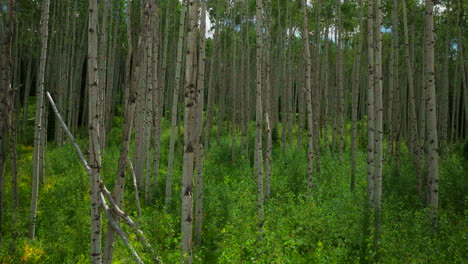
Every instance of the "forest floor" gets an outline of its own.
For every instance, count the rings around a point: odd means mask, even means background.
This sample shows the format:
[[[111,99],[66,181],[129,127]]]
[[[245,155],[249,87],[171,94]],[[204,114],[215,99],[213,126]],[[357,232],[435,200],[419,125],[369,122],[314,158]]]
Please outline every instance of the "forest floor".
[[[256,181],[252,167],[253,154],[243,157],[239,140],[235,148],[235,160],[231,159],[230,135],[217,139],[213,136],[211,147],[205,151],[204,170],[204,197],[203,246],[194,251],[194,263],[353,263],[374,262],[377,256],[372,246],[372,232],[362,232],[372,226],[365,217],[366,185],[366,156],[364,144],[359,147],[355,191],[350,191],[351,169],[349,137],[341,162],[336,155],[325,149],[321,152],[321,172],[314,177],[314,188],[308,192],[306,185],[307,160],[305,147],[288,146],[283,154],[281,142],[275,142],[272,158],[272,197],[266,201],[264,232],[260,239],[257,229],[256,200]],[[32,168],[32,146],[19,144],[18,153],[20,208],[16,211],[12,209],[11,194],[11,167],[6,169],[5,176],[3,239],[0,254],[0,263],[89,263],[89,218],[90,212],[89,179],[71,145],[57,146],[51,143],[46,150],[45,182],[40,188],[37,224],[37,240],[27,240]],[[468,239],[467,180],[468,163],[455,148],[440,164],[440,210],[437,230],[433,229],[422,199],[416,195],[416,179],[414,168],[406,150],[402,150],[400,173],[397,173],[392,161],[387,159],[383,175],[383,224],[378,258],[383,263],[466,263]],[[170,129],[166,121],[162,137],[161,156],[158,183],[149,205],[142,204],[142,217],[138,220],[131,181],[127,179],[124,208],[137,222],[165,263],[180,263],[180,199],[173,199],[168,213],[163,209],[168,146]],[[113,186],[121,142],[121,121],[117,118],[103,156],[102,178],[108,187]],[[182,147],[180,143],[176,146],[176,152],[173,195],[177,198],[180,192]],[[118,263],[133,263],[132,258],[121,241],[117,239],[114,261]],[[129,237],[138,252],[143,252],[143,247],[133,234]],[[83,150],[87,145],[85,137],[77,138]],[[251,137],[249,146],[252,153],[254,142]],[[142,253],[144,260],[150,257]],[[131,230],[124,228],[130,234]]]

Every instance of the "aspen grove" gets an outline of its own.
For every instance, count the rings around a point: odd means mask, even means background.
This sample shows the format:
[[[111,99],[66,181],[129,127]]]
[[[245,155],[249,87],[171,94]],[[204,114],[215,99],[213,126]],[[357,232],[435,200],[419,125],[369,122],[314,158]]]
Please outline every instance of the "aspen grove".
[[[33,0],[0,0],[0,263],[365,263],[466,263],[468,238],[468,58],[467,54],[468,2],[464,0]]]

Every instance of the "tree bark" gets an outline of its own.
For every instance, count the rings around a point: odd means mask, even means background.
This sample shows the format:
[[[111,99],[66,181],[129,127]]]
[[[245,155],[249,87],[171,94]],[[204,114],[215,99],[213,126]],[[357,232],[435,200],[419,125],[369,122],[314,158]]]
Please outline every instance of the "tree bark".
[[[406,4],[406,0],[402,0],[403,10],[403,21],[404,25],[405,47],[405,59],[407,67],[408,88],[409,110],[409,121],[411,128],[411,144],[414,148],[416,159],[417,188],[418,195],[421,196],[422,190],[422,181],[421,177],[422,163],[422,157],[420,143],[419,138],[419,134],[417,123],[416,108],[414,84],[414,76],[413,65],[410,59],[409,41],[408,32],[407,15]]]
[[[91,170],[91,257],[92,264],[102,263],[101,252],[101,201],[99,193],[100,172],[101,168],[101,142],[100,138],[101,134],[100,127],[101,114],[99,110],[101,102],[99,96],[99,76],[97,59],[98,55],[97,27],[98,21],[98,5],[96,0],[89,0],[88,45],[88,67],[87,71],[88,75],[88,100],[89,114],[88,125],[90,141],[89,146],[89,159]]]
[[[436,108],[435,87],[434,53],[434,17],[433,12],[434,4],[434,0],[425,0],[425,37],[426,73],[426,113],[427,145],[428,149],[426,151],[428,154],[429,159],[427,162],[427,171],[429,175],[429,190],[430,196],[429,205],[431,218],[436,221],[438,206],[439,178],[438,169],[438,145]]]
[[[182,178],[182,186],[181,190],[182,200],[181,228],[182,238],[182,251],[184,262],[190,264],[193,262],[192,251],[192,245],[193,195],[193,180],[194,172],[195,150],[197,142],[196,135],[196,123],[201,121],[199,115],[197,115],[197,107],[204,107],[199,104],[200,92],[197,88],[197,66],[198,62],[197,53],[197,37],[199,14],[198,12],[199,0],[189,0],[187,40],[187,46],[185,72],[185,96],[184,135],[183,173]]]
[[[368,36],[367,40],[368,44],[368,75],[367,98],[368,131],[367,159],[367,187],[368,201],[369,205],[372,205],[374,200],[374,153],[375,149],[374,132],[375,119],[374,112],[374,69],[374,49],[373,45],[374,37],[374,9],[373,4],[374,0],[368,0],[368,15],[367,24]]]
[[[197,247],[201,247],[202,236],[201,238],[202,231],[203,209],[203,143],[202,139],[203,125],[203,115],[204,95],[205,73],[205,46],[206,24],[206,0],[201,0],[200,29],[200,37],[198,65],[198,76],[197,83],[198,95],[197,116],[196,129],[197,127],[195,160],[197,176],[196,183],[195,221],[195,243]]]
[[[323,105],[324,111],[324,145],[325,149],[328,149],[329,145],[328,137],[329,115],[328,111],[329,105],[329,95],[328,97],[329,91],[329,42],[328,37],[329,33],[329,29],[328,20],[327,23],[325,31],[325,37],[324,42],[325,49],[324,62],[323,64],[325,69],[324,76],[324,90],[323,94],[324,102],[324,107]]]
[[[43,122],[44,114],[44,96],[45,74],[45,68],[47,60],[47,48],[49,32],[48,29],[50,0],[45,0],[43,3],[41,19],[41,51],[36,90],[36,104],[35,125],[34,142],[33,165],[32,189],[31,204],[30,219],[29,238],[34,239],[35,235],[37,208],[39,185],[39,179],[43,169],[43,162],[41,153],[43,149],[45,138],[43,137],[46,127],[42,127],[45,122]]]
[[[177,121],[177,116],[179,93],[180,80],[182,63],[182,52],[184,36],[185,28],[186,4],[186,0],[182,0],[182,8],[180,20],[179,25],[179,31],[177,51],[176,72],[174,85],[172,105],[171,124],[171,130],[169,146],[168,171],[166,181],[166,190],[165,205],[167,211],[172,198],[172,180],[173,176],[174,156],[175,141]]]
[[[337,30],[338,34],[337,45],[337,59],[336,57],[337,63],[337,70],[336,74],[338,95],[336,106],[337,104],[337,110],[336,114],[338,118],[338,122],[337,127],[339,140],[338,153],[338,159],[341,160],[342,154],[344,150],[344,101],[343,74],[343,30],[341,14],[341,1],[339,0],[337,2],[338,23]]]
[[[106,115],[106,104],[108,104],[105,99],[107,78],[106,77],[108,73],[107,65],[108,61],[107,49],[108,37],[108,28],[109,6],[109,0],[102,0],[102,8],[103,12],[102,17],[102,22],[99,34],[99,46],[98,44],[99,52],[99,59],[98,64],[99,70],[99,90],[100,110],[99,108],[100,116],[99,128],[101,147],[104,149],[107,141],[106,136],[106,128],[105,124],[108,117]]]
[[[130,62],[132,57],[134,57],[134,66],[127,65],[128,69],[128,79],[126,85],[128,86],[127,91],[127,98],[126,107],[124,115],[124,121],[122,135],[122,144],[120,149],[120,153],[117,171],[116,178],[112,195],[118,206],[122,206],[123,202],[125,182],[125,172],[128,156],[131,141],[131,137],[135,111],[136,107],[136,101],[138,90],[138,82],[141,78],[141,63],[143,59],[143,50],[139,44],[134,55],[133,50],[129,50],[127,57],[127,62]],[[115,237],[115,230],[108,224],[103,259],[104,264],[108,264],[112,263]],[[132,40],[133,30],[133,26],[131,26],[132,11],[129,2],[128,19],[128,29],[127,40],[130,46]],[[131,67],[133,71],[129,71]]]
[[[352,191],[355,189],[356,179],[356,166],[357,144],[357,121],[359,92],[360,82],[360,77],[361,55],[363,43],[363,35],[364,21],[363,17],[364,13],[364,9],[361,0],[359,4],[361,8],[360,15],[360,26],[361,34],[360,32],[358,43],[356,47],[356,52],[353,70],[352,96],[352,154],[351,161],[352,159],[351,172],[351,183],[350,187]]]
[[[262,130],[263,117],[262,96],[262,90],[263,86],[262,79],[262,72],[263,34],[262,30],[263,24],[263,7],[262,0],[256,0],[256,18],[257,22],[256,27],[256,114],[255,116],[256,122],[255,155],[255,172],[257,180],[257,206],[258,228],[260,232],[263,232],[264,210],[264,188],[263,184],[264,179],[263,170],[262,138],[263,131]]]
[[[375,62],[375,78],[376,82],[375,91],[375,114],[376,112],[375,121],[375,169],[374,173],[375,195],[375,236],[374,243],[377,250],[379,247],[381,228],[382,202],[382,174],[383,152],[383,83],[382,60],[382,9],[381,0],[376,0],[376,32],[374,48]]]
[[[308,143],[307,156],[308,160],[307,177],[307,185],[310,190],[313,186],[313,162],[314,158],[313,133],[313,124],[312,101],[311,76],[311,58],[309,42],[308,18],[307,13],[307,1],[303,0],[302,3],[303,25],[303,34],[302,38],[304,49],[304,60],[306,64],[305,85],[306,100],[307,108],[307,121],[308,131],[307,135]]]

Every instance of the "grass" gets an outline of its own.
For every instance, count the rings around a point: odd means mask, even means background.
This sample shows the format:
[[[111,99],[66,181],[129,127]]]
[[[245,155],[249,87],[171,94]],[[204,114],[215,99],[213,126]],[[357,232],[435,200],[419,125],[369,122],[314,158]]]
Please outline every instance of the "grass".
[[[305,147],[288,146],[284,154],[279,142],[274,145],[272,163],[272,198],[266,201],[264,233],[260,236],[257,230],[256,196],[256,179],[252,169],[253,133],[249,141],[250,154],[245,158],[239,139],[235,147],[236,161],[231,160],[231,139],[228,134],[216,141],[216,134],[212,132],[212,144],[205,154],[204,170],[205,184],[203,246],[193,252],[195,263],[352,263],[373,262],[375,254],[371,245],[371,234],[363,236],[364,208],[366,197],[366,154],[363,149],[358,152],[356,191],[350,192],[350,165],[349,138],[342,160],[338,160],[337,155],[324,149],[321,156],[321,173],[314,176],[314,188],[309,191],[306,186],[307,161]],[[32,169],[32,147],[19,145],[19,179],[20,207],[16,211],[12,209],[10,184],[6,184],[4,196],[4,234],[0,255],[1,263],[89,263],[89,180],[71,145],[57,146],[50,144],[46,152],[46,179],[40,193],[36,241],[26,239],[29,221],[30,192]],[[415,195],[416,180],[412,163],[404,147],[399,174],[389,161],[384,165],[383,222],[379,258],[382,263],[462,263],[467,260],[466,246],[468,242],[467,200],[467,161],[457,152],[450,154],[447,159],[440,162],[440,205],[438,229],[434,231],[420,198]],[[173,194],[174,198],[168,214],[163,208],[170,124],[164,122],[158,183],[150,205],[142,204],[143,216],[137,222],[165,263],[180,263],[180,195],[182,145],[178,144],[176,151]],[[104,152],[102,177],[108,187],[112,187],[121,143],[121,128],[117,125],[110,133],[109,145]],[[136,220],[136,207],[133,200],[131,181],[127,179],[124,209]],[[117,239],[114,261],[118,263],[131,263],[132,259],[121,241]],[[143,252],[142,247],[133,234],[130,239],[139,252]],[[5,183],[10,183],[10,168],[7,167]],[[81,138],[78,143],[85,147],[87,139]],[[142,253],[144,260],[150,257]]]

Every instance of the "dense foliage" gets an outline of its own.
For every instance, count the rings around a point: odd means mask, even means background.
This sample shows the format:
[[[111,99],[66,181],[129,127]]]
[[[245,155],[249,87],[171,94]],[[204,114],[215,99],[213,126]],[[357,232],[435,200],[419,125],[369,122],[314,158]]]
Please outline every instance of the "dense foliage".
[[[256,184],[248,156],[231,162],[230,136],[226,135],[214,142],[205,157],[205,205],[203,235],[204,246],[195,255],[194,263],[359,263],[363,260],[371,261],[375,258],[370,235],[364,232],[365,222],[366,180],[365,149],[360,149],[358,156],[356,192],[349,191],[350,155],[348,147],[341,163],[330,151],[324,150],[322,158],[322,171],[315,181],[315,188],[309,193],[306,187],[306,155],[304,149],[289,148],[284,154],[279,142],[274,146],[272,170],[272,198],[266,202],[264,234],[259,235],[256,228]],[[461,155],[462,147],[452,146],[453,151],[441,164],[440,174],[441,194],[438,229],[434,230],[428,217],[428,212],[415,194],[415,180],[412,163],[404,149],[399,176],[390,165],[384,168],[384,212],[380,257],[381,263],[463,263],[467,256],[466,251],[468,225],[466,208],[468,204],[466,172],[468,168],[466,159]],[[38,239],[33,241],[25,238],[28,222],[20,219],[27,219],[29,210],[28,203],[22,202],[17,215],[11,210],[6,210],[5,233],[1,255],[2,263],[89,263],[89,184],[87,176],[70,144],[59,147],[49,144],[46,154],[46,181],[40,192],[38,227]],[[180,259],[180,200],[175,199],[169,214],[163,209],[164,179],[166,169],[164,160],[160,169],[161,175],[157,192],[150,206],[142,205],[142,218],[138,219],[139,224],[165,263],[178,263]],[[114,178],[118,158],[121,126],[117,123],[110,135],[110,142],[105,152],[103,163],[103,179],[110,185]],[[28,201],[30,197],[32,147],[21,144],[19,153],[20,201]],[[132,259],[121,241],[116,240],[115,263],[132,263]],[[133,217],[137,216],[134,200],[127,198],[124,207]],[[176,155],[176,165],[175,182],[180,182],[181,155]],[[168,125],[166,121],[161,143],[167,147],[169,139]],[[134,197],[131,181],[127,181],[127,197]],[[134,236],[130,236],[135,246],[141,249],[141,245]],[[167,159],[166,148],[162,147],[162,160]],[[180,185],[175,183],[175,193],[180,192]],[[6,208],[11,208],[10,200],[6,199]],[[6,197],[11,195],[7,185]],[[239,145],[236,154],[242,154]],[[80,145],[85,145],[85,141],[80,139]],[[176,151],[181,152],[180,144]]]

